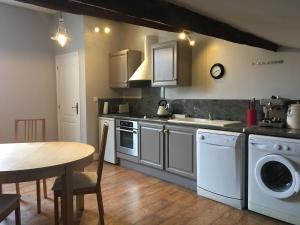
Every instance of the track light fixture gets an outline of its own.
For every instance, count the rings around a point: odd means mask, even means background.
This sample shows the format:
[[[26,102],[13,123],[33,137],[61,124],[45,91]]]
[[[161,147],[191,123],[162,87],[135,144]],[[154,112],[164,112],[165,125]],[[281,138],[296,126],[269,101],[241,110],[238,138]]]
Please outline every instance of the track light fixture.
[[[190,46],[194,46],[196,42],[194,41],[196,40],[193,40],[188,32],[184,31],[183,31],[179,33],[179,39],[184,40],[188,40],[190,45]]]

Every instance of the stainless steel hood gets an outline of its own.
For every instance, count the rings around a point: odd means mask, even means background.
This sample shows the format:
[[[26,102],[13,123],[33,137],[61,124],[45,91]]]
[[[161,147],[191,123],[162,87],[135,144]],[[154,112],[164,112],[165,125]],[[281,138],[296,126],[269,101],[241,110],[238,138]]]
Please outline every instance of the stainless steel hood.
[[[144,49],[144,60],[134,73],[130,78],[129,81],[133,83],[136,82],[147,81],[151,81],[152,74],[151,73],[151,45],[156,43],[158,42],[158,38],[157,36],[149,35],[147,36],[145,36]]]

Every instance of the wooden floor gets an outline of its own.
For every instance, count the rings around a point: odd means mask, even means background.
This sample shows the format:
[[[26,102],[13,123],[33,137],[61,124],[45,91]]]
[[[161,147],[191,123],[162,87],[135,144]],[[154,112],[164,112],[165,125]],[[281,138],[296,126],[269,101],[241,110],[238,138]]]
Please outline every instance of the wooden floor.
[[[285,224],[276,220],[254,213],[245,210],[243,211],[237,210],[219,203],[197,196],[195,192],[162,181],[122,167],[105,164],[102,186],[103,193],[106,225],[201,225],[235,225],[239,224],[246,225],[258,225]],[[22,201],[21,205],[22,225],[50,225],[54,224],[53,215],[53,196],[50,188],[54,180],[49,178],[48,182],[50,198],[42,201],[42,209],[43,213],[39,215],[36,213],[35,192],[35,182],[21,183]],[[85,196],[85,209],[84,213],[76,212],[76,225],[94,225],[98,224],[98,217],[96,199],[95,195]],[[10,214],[10,217],[2,222],[1,225],[14,225],[14,216]],[[14,185],[4,185],[4,193],[15,192]],[[96,169],[96,163],[94,163],[86,169],[94,172]]]

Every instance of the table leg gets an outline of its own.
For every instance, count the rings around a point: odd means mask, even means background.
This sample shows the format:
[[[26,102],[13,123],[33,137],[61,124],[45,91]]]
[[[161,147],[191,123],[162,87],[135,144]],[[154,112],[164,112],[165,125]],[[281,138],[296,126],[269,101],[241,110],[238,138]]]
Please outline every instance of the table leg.
[[[68,167],[65,167],[65,173],[63,177],[63,184],[62,197],[63,201],[62,202],[62,211],[63,225],[72,225],[74,224],[73,217],[73,188],[72,175],[73,171],[72,168]]]
[[[41,203],[40,188],[40,180],[36,180],[36,188],[37,202],[37,213],[40,214],[41,212]]]

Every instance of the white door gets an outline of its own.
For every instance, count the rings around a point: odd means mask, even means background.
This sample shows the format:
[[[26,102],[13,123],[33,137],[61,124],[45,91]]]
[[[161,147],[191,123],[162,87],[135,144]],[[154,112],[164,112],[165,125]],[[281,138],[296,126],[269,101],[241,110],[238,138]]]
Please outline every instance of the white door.
[[[72,141],[81,142],[80,128],[81,130],[80,121],[80,106],[79,71],[79,57],[77,52],[56,56],[56,69],[57,91],[58,126],[59,140],[62,141]]]

